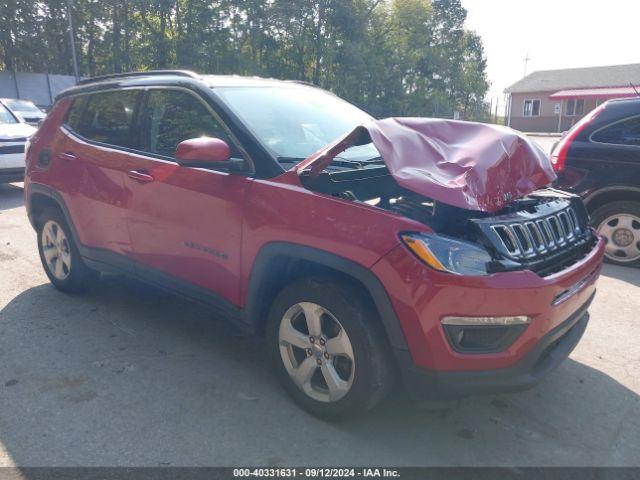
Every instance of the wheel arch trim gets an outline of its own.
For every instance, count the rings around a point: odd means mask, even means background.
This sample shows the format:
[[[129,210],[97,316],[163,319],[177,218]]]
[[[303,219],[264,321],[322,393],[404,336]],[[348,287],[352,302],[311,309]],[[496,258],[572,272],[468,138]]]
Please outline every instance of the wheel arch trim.
[[[640,195],[640,188],[632,186],[627,186],[621,185],[619,186],[612,186],[601,188],[589,193],[584,199],[585,206],[589,207],[591,203],[605,195],[613,193],[623,193],[628,192],[636,195]]]
[[[61,194],[52,188],[43,184],[35,183],[30,183],[28,187],[26,208],[28,217],[31,224],[34,229],[37,227],[36,220],[33,214],[33,198],[37,195],[42,195],[49,198],[55,202],[62,212],[74,238],[76,245],[80,246],[79,237],[66,204]]]
[[[293,260],[299,260],[311,262],[336,271],[353,278],[362,284],[372,299],[379,314],[389,341],[394,350],[408,350],[408,345],[400,323],[386,290],[381,282],[373,272],[365,267],[351,260],[330,252],[299,244],[284,242],[272,242],[263,246],[258,253],[252,267],[248,285],[244,311],[247,319],[256,325],[261,321],[262,299],[267,286],[266,281],[269,275],[269,266],[274,259],[283,257]]]

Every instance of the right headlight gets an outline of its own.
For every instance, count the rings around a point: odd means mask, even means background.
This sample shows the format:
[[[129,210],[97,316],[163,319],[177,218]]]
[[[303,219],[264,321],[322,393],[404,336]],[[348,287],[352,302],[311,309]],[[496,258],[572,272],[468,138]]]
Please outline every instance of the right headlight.
[[[492,259],[488,252],[477,245],[445,236],[435,234],[415,233],[405,233],[400,236],[402,241],[416,256],[430,267],[440,271],[461,275],[488,275],[487,265]]]

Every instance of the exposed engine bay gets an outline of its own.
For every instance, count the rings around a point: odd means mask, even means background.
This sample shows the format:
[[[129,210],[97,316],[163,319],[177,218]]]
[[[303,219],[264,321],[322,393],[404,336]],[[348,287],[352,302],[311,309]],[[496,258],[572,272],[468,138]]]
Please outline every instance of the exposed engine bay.
[[[398,184],[380,159],[356,162],[338,158],[313,180],[307,171],[302,173],[301,180],[306,188],[349,201],[366,203],[395,213],[427,225],[438,234],[473,243],[485,248],[493,259],[487,267],[489,272],[510,271],[529,269],[543,276],[549,275],[561,270],[581,259],[592,249],[596,239],[588,225],[588,216],[579,197],[565,192],[549,188],[539,189],[522,198],[514,199],[500,210],[492,213],[452,206],[405,189]]]
[[[588,226],[588,217],[580,198],[567,193],[547,188],[556,177],[545,153],[525,136],[511,129],[478,123],[424,118],[390,118],[367,122],[298,164],[295,168],[305,188],[354,202],[363,202],[425,224],[433,230],[434,234],[408,234],[402,241],[409,245],[420,244],[429,251],[437,269],[452,273],[480,275],[504,271],[531,270],[543,276],[559,271],[583,258],[594,246],[596,237]],[[353,153],[368,151],[367,157]]]

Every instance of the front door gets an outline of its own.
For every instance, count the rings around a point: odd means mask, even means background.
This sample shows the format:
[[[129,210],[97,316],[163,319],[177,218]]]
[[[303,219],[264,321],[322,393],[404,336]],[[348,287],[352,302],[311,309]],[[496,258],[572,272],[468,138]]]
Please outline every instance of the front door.
[[[232,155],[240,155],[218,119],[208,105],[194,93],[181,89],[150,89],[147,93],[140,115],[142,155],[133,155],[128,158],[125,186],[131,192],[127,222],[139,273],[147,277],[156,276],[162,283],[176,279],[185,286],[195,286],[217,294],[236,306],[239,302],[241,236],[244,198],[253,181],[247,177],[209,170],[181,167],[173,160],[177,145],[184,140],[204,136],[221,138],[231,145]]]

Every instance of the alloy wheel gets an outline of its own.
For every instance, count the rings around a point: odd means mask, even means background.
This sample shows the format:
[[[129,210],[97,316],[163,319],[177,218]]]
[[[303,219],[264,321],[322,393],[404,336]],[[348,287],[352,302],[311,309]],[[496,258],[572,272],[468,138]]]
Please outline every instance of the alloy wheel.
[[[335,402],[344,397],[350,390],[353,384],[355,369],[355,362],[352,344],[345,330],[335,316],[322,306],[309,302],[300,302],[289,308],[281,319],[278,336],[280,353],[284,365],[290,377],[299,389],[313,399],[324,402]]]
[[[69,275],[71,271],[71,251],[69,242],[63,230],[59,224],[53,220],[49,220],[44,225],[41,237],[41,244],[44,256],[49,271],[57,280],[65,280]]]
[[[634,215],[625,213],[620,213],[607,218],[598,226],[598,231],[606,240],[605,255],[612,260],[619,262],[633,262],[640,258],[640,218]]]

